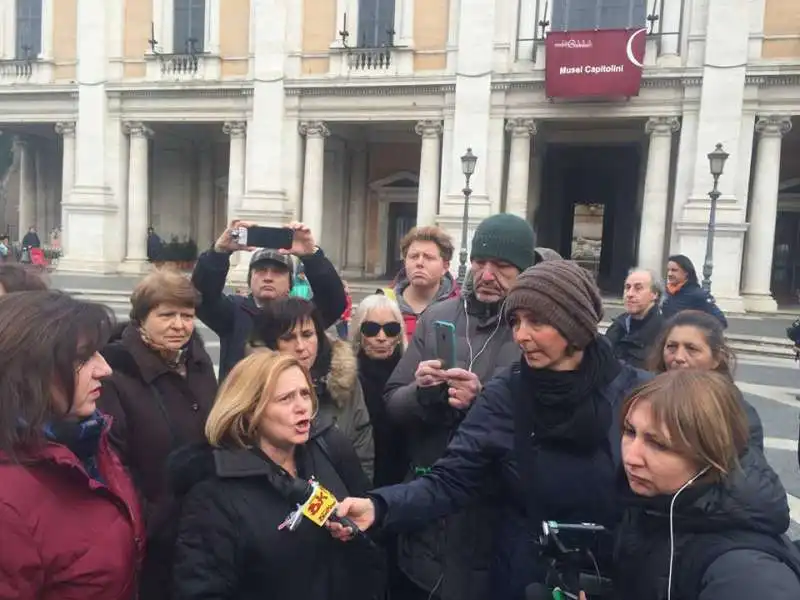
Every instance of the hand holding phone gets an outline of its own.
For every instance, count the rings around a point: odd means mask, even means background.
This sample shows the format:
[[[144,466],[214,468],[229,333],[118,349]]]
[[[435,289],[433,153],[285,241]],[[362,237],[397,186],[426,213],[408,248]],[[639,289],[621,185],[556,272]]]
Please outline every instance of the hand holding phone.
[[[266,227],[254,225],[249,226],[245,226],[241,225],[231,233],[231,237],[235,239],[239,246],[260,248],[279,249],[284,249],[286,250],[291,249],[294,241],[294,233],[292,229],[281,227]]]
[[[436,356],[441,363],[441,369],[446,370],[455,367],[456,361],[456,343],[455,328],[454,324],[446,321],[435,321],[434,326],[436,345]]]

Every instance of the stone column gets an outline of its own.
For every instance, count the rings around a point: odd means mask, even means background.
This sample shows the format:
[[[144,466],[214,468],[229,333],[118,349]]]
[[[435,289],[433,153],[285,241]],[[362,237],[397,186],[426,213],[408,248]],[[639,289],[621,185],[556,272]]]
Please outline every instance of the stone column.
[[[442,123],[437,120],[424,120],[417,123],[415,129],[416,133],[422,137],[417,214],[416,222],[417,226],[424,226],[435,225],[438,208],[441,157],[440,152],[440,136],[442,132]]]
[[[60,240],[62,249],[65,245],[66,228],[63,226],[66,220],[63,213],[65,204],[68,204],[74,183],[75,179],[75,131],[76,127],[74,122],[60,122],[55,125],[55,132],[62,137],[62,177],[61,196],[59,200],[58,210],[60,213],[59,225],[61,228]]]
[[[759,118],[756,125],[756,131],[759,136],[756,157],[756,163],[750,213],[750,223],[747,235],[743,292],[745,307],[749,310],[764,312],[775,312],[778,306],[771,294],[771,279],[778,200],[782,137],[791,130],[792,125],[790,117],[773,115]]]
[[[302,220],[311,230],[315,236],[319,236],[323,226],[323,183],[325,138],[329,136],[330,132],[324,122],[319,121],[301,122],[299,129],[300,133],[306,137],[306,144],[304,174],[302,206]]]
[[[531,143],[531,137],[536,134],[536,126],[533,119],[523,118],[514,118],[507,121],[505,128],[511,135],[511,140],[506,199],[506,212],[513,214],[527,220]]]
[[[75,179],[75,122],[58,122],[55,126],[56,133],[62,137],[62,202],[68,202]]]
[[[35,169],[35,182],[34,186],[36,202],[36,219],[35,223],[39,237],[43,245],[49,243],[49,234],[47,218],[47,192],[45,183],[47,174],[47,166],[46,162],[47,158],[40,143],[33,154]]]
[[[367,159],[366,146],[360,145],[353,150],[350,174],[350,196],[348,206],[348,221],[346,259],[345,276],[350,277],[360,277],[364,275],[365,259],[366,233],[367,185]]]
[[[124,191],[118,187],[122,178],[116,178],[117,168],[125,168],[119,161],[119,145],[125,143],[123,134],[117,129],[119,121],[111,117],[108,108],[110,102],[106,86],[109,79],[109,39],[113,14],[116,9],[108,0],[77,0],[77,31],[83,32],[77,38],[77,109],[75,149],[75,175],[71,193],[67,203],[62,205],[62,228],[64,232],[63,256],[59,263],[59,270],[100,274],[116,272],[125,251],[119,232],[126,225],[119,206],[123,201]]]
[[[198,186],[196,233],[197,244],[201,248],[208,248],[215,240],[217,235],[214,229],[214,179],[213,146],[209,144],[199,148],[199,156],[198,167],[199,171]]]
[[[674,117],[652,117],[646,122],[645,131],[650,137],[639,239],[638,266],[651,269],[657,273],[661,273],[664,267],[663,263],[668,211],[670,165],[672,145],[672,136],[680,127],[679,120]]]
[[[147,230],[149,222],[149,175],[148,171],[149,139],[154,132],[141,122],[130,122],[124,124],[124,132],[130,136],[127,219],[127,241],[125,263],[125,270],[141,271],[147,260]]]
[[[230,137],[229,173],[228,178],[228,202],[227,213],[229,222],[235,219],[240,208],[245,189],[245,163],[246,141],[246,122],[235,121],[237,122],[226,122],[223,127],[223,132]]]
[[[27,140],[17,136],[14,140],[19,162],[19,196],[18,213],[19,217],[18,226],[17,241],[21,240],[28,231],[31,226],[35,224],[36,212],[35,196],[31,180],[34,174],[30,148]]]

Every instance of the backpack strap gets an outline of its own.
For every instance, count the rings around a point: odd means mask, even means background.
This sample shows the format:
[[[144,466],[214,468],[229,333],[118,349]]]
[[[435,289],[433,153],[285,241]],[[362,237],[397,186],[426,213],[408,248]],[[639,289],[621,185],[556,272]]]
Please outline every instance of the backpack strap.
[[[675,562],[672,599],[681,600],[697,598],[706,572],[713,562],[725,553],[737,550],[752,550],[773,556],[791,569],[800,581],[800,553],[795,545],[784,536],[772,536],[752,531],[737,530],[729,532],[692,535],[678,550]]]

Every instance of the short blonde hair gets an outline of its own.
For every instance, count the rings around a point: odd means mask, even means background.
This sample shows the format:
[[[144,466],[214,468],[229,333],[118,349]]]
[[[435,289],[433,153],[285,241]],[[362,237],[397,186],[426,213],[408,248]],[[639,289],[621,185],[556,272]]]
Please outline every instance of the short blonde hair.
[[[660,374],[633,392],[624,402],[621,412],[623,428],[632,410],[641,403],[648,403],[656,427],[665,427],[669,434],[673,451],[694,463],[698,469],[709,467],[708,479],[720,481],[730,474],[738,465],[738,458],[747,446],[749,428],[739,391],[731,379],[717,372],[679,369]]]
[[[196,308],[200,305],[201,296],[187,275],[173,268],[159,268],[146,275],[136,286],[131,295],[130,300],[131,305],[130,320],[136,323],[142,323],[151,311],[161,304],[172,304],[185,308]]]
[[[378,293],[366,297],[359,303],[351,319],[350,327],[351,337],[351,343],[356,353],[361,349],[362,339],[362,335],[360,329],[362,324],[370,312],[375,309],[386,308],[390,310],[395,318],[401,325],[400,342],[402,350],[405,351],[407,344],[406,328],[403,316],[398,304],[393,300],[384,294]]]
[[[313,384],[307,371],[295,357],[271,351],[261,351],[252,354],[238,363],[230,372],[220,387],[205,426],[205,435],[211,445],[217,447],[229,444],[242,448],[252,447],[257,438],[257,428],[266,407],[273,398],[279,377],[288,370],[296,367],[302,371],[306,379],[311,394],[313,413],[317,412],[318,403]]]

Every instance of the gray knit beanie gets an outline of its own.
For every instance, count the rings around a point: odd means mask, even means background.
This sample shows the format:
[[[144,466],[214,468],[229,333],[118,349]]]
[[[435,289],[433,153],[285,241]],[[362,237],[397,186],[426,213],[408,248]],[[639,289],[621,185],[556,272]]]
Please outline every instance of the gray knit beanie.
[[[516,310],[520,309],[530,311],[538,320],[555,328],[573,346],[582,351],[597,335],[597,327],[603,315],[602,299],[597,287],[590,274],[575,262],[568,260],[552,260],[542,262],[525,270],[511,287],[505,302],[505,313],[508,318]]]

